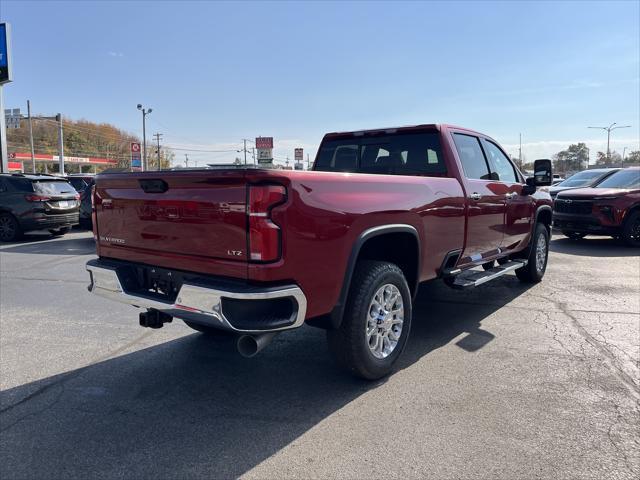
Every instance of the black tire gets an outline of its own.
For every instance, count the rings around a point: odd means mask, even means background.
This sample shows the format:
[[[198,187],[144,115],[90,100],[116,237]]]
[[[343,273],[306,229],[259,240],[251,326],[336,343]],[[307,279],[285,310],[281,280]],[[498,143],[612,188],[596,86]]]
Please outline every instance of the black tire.
[[[626,245],[637,248],[640,247],[640,211],[636,211],[631,213],[624,223],[623,229],[622,238]]]
[[[338,364],[356,376],[369,380],[379,379],[391,373],[395,363],[403,351],[410,333],[412,312],[411,295],[405,278],[401,269],[394,264],[380,261],[362,261],[357,264],[351,284],[343,319],[339,328],[327,331],[327,338],[330,349]],[[367,327],[371,325],[369,317],[369,308],[377,293],[389,285],[389,290],[396,290],[395,295],[400,294],[403,308],[403,320],[397,340],[387,338],[387,345],[391,345],[393,341],[398,341],[385,358],[376,358],[369,343],[374,338],[367,339]],[[388,321],[390,326],[398,315],[378,320],[374,327],[380,330],[385,327],[377,327]],[[396,334],[391,326],[391,332],[395,338]],[[380,344],[384,348],[384,340],[380,340]]]
[[[586,233],[577,232],[571,231],[562,231],[563,235],[567,237],[572,240],[579,240],[583,239],[586,235]]]
[[[544,224],[537,224],[534,234],[530,242],[528,260],[527,265],[516,270],[517,277],[524,283],[537,283],[541,281],[545,273],[548,259],[549,243],[549,233]],[[538,264],[537,259],[538,247],[543,240],[545,244],[541,247],[544,252],[544,257],[540,267]]]
[[[22,230],[18,222],[13,215],[7,213],[3,214],[0,214],[0,241],[6,242],[10,242],[18,240],[22,237]]]
[[[215,328],[204,325],[183,320],[186,325],[195,330],[202,333],[210,337],[223,338],[231,337],[235,334],[229,331]]]

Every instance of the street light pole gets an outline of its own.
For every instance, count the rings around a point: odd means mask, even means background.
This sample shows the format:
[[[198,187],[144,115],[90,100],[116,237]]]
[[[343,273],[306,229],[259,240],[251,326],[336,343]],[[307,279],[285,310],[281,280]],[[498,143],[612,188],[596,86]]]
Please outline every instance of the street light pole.
[[[628,125],[624,126],[615,126],[618,124],[615,122],[613,123],[607,127],[593,127],[591,126],[586,128],[597,129],[601,129],[607,131],[607,160],[610,161],[610,135],[612,130],[623,128],[628,128],[632,127]]]
[[[146,116],[152,112],[152,108],[145,109],[142,104],[138,104],[136,108],[142,112],[143,124],[143,171],[147,171],[148,167],[147,162],[146,137]]]
[[[624,159],[627,147],[625,147],[624,146],[622,155],[621,160],[621,168],[625,167],[624,166]]]
[[[32,124],[31,111],[30,100],[27,100],[27,106],[28,122],[29,130],[30,146],[30,150],[32,166],[32,171],[35,175],[36,171],[35,156]]]

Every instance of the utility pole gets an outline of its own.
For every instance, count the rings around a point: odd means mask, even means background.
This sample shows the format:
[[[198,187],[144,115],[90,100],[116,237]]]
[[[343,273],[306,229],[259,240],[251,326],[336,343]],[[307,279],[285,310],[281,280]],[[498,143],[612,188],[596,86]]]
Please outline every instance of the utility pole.
[[[31,113],[30,100],[27,100],[27,106],[28,122],[29,130],[30,146],[30,150],[32,166],[32,171],[35,175],[36,171],[34,144],[33,137],[32,122]]]
[[[521,170],[523,165],[522,158],[522,135],[520,132],[519,137],[519,166]]]
[[[624,126],[615,126],[617,122],[613,123],[607,127],[593,127],[591,126],[586,128],[597,129],[601,129],[607,131],[607,151],[606,153],[607,157],[607,161],[610,161],[610,137],[611,131],[616,129],[623,128],[628,128],[632,127],[628,125]]]
[[[161,155],[160,144],[160,140],[163,134],[159,133],[152,135],[156,138],[157,142],[157,158],[158,166],[157,170],[160,171],[161,169]]]
[[[146,116],[152,112],[152,108],[145,109],[142,104],[138,104],[137,109],[141,111],[143,120],[143,147],[142,145],[143,151],[143,171],[146,171],[148,168],[147,162],[146,139]]]
[[[622,155],[621,160],[621,168],[625,167],[624,166],[624,159],[627,147],[625,147],[624,146]]]
[[[243,139],[243,143],[244,159],[244,164],[246,167],[247,163],[247,154],[246,143],[246,139]]]
[[[59,123],[58,139],[59,155],[59,172],[61,176],[65,174],[64,156],[63,133],[63,122],[62,117],[60,113],[56,114],[56,119]]]
[[[307,170],[310,170],[310,163],[309,154],[307,154]]]
[[[188,164],[189,160],[188,158],[188,154],[185,153],[184,156],[185,154],[185,167],[188,168]]]

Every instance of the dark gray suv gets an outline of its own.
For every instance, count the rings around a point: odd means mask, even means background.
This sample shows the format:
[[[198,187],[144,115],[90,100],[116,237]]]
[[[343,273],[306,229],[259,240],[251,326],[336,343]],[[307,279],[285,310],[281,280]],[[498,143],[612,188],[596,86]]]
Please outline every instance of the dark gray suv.
[[[0,241],[13,241],[19,239],[24,232],[36,230],[48,230],[54,235],[62,235],[69,231],[72,226],[79,223],[79,195],[70,183],[63,178],[45,175],[7,174],[0,174]]]

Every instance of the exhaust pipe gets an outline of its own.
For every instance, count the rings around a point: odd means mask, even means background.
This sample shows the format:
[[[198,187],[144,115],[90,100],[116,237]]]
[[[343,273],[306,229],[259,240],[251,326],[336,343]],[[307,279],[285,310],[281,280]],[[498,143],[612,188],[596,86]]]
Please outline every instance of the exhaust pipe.
[[[255,356],[264,348],[269,345],[278,332],[267,332],[267,333],[248,335],[242,335],[238,338],[236,346],[238,351],[243,357],[250,358]]]

